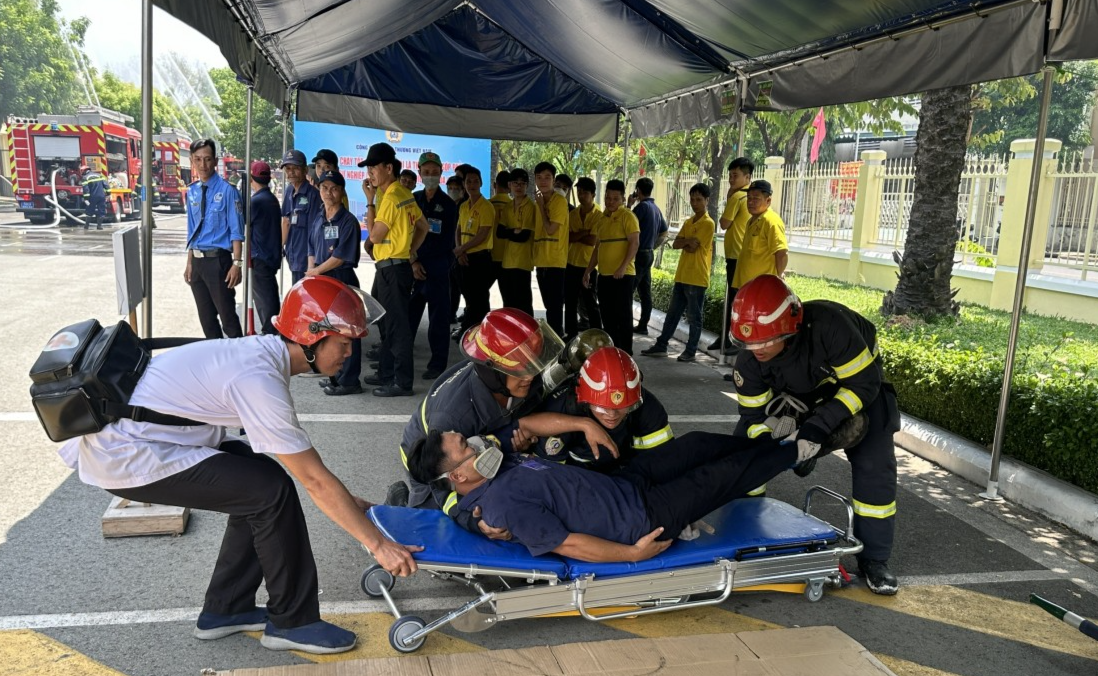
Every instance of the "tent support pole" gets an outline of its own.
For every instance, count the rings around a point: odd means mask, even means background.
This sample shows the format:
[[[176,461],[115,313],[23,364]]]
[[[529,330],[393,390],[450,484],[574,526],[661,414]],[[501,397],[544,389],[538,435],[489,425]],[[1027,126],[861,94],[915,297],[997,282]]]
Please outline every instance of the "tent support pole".
[[[252,85],[248,83],[246,101],[246,125],[244,167],[245,175],[240,182],[240,189],[244,218],[244,240],[242,248],[243,310],[243,319],[244,335],[250,335],[248,328],[250,321],[254,332],[258,335],[261,327],[256,327],[251,320],[252,312],[250,250],[251,246],[251,178],[250,170],[252,158],[252,121],[254,89]]]
[[[284,105],[282,111],[282,157],[285,157],[288,147],[288,121],[292,100],[291,90],[287,87]],[[279,271],[279,297],[281,300],[284,289],[284,265],[280,264]],[[284,171],[283,174],[283,190],[286,184]]]
[[[980,493],[981,497],[995,502],[1003,499],[998,495],[999,473],[1016,350],[1021,314],[1023,310],[1037,200],[1044,156],[1044,147],[1055,67],[1047,65],[1042,70],[1043,78],[1042,93],[1028,199],[1018,266],[1017,277],[1005,362],[1003,383],[994,433],[989,477],[985,492]]]
[[[721,364],[726,365],[733,363],[733,356],[725,354],[725,348],[728,343],[730,323],[729,311],[730,307],[729,296],[732,280],[727,278],[725,288],[725,294],[722,329],[720,333],[721,341],[719,360]],[[736,150],[736,157],[746,156],[744,152],[746,115],[743,108],[747,93],[747,79],[743,78],[741,82],[738,117],[738,136]],[[730,233],[726,232],[724,237],[728,237]]]
[[[622,177],[623,182],[626,186],[626,191],[628,195],[629,178],[628,173],[628,159],[630,136],[630,129],[627,115],[623,115],[624,123],[624,130],[622,146],[623,150]]]
[[[153,220],[152,203],[154,192],[152,179],[153,129],[153,43],[153,11],[152,0],[142,0],[141,97],[142,122],[141,127],[142,140],[141,161],[141,255],[143,290],[142,312],[144,337],[149,338],[153,337],[152,310],[152,236]]]

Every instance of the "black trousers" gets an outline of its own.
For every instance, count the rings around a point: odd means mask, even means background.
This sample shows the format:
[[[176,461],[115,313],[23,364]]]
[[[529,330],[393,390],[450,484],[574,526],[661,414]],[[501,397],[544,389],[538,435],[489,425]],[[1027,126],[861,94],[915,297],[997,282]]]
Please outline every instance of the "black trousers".
[[[637,252],[634,263],[635,267],[634,289],[639,299],[641,307],[641,313],[637,325],[646,327],[650,320],[652,308],[651,271],[654,260],[654,254],[652,249],[642,249]]]
[[[431,352],[431,356],[427,366],[428,370],[441,371],[445,370],[448,360],[449,350],[449,323],[451,315],[450,300],[450,261],[445,259],[438,261],[422,261],[427,278],[423,280],[414,280],[409,309],[409,325],[414,340],[425,309],[428,313],[428,326],[427,337]]]
[[[664,531],[658,539],[665,540],[677,537],[684,527],[734,499],[746,496],[747,492],[771,479],[795,464],[797,456],[795,444],[780,445],[778,441],[746,438],[714,433],[692,432],[674,440],[672,448],[639,454],[617,474],[635,484],[644,498],[651,528],[664,527]]]
[[[295,284],[305,277],[305,271],[291,271],[291,276],[292,284]]]
[[[591,276],[591,288],[585,288],[581,282],[586,268],[572,265],[568,265],[566,269],[565,286],[565,300],[564,319],[565,335],[573,336],[580,331],[589,328],[602,328],[602,319],[597,297],[597,282],[598,274],[594,270]]]
[[[382,340],[379,361],[378,375],[382,380],[395,382],[398,387],[408,389],[412,388],[414,366],[413,359],[413,336],[410,326],[409,313],[411,293],[414,279],[410,264],[405,263],[387,266],[377,271],[375,276],[378,300],[386,311],[380,322],[382,326]]]
[[[338,386],[351,386],[358,385],[362,366],[362,356],[361,339],[352,339],[351,344],[351,355],[345,360],[341,369],[332,379]],[[336,279],[348,285],[359,288],[360,282],[354,269],[349,267],[339,267],[324,274]]]
[[[504,306],[518,309],[533,316],[533,307],[531,277],[531,271],[515,268],[500,269],[499,286]]]
[[[190,285],[195,301],[200,322],[205,338],[209,339],[242,337],[243,333],[236,309],[235,290],[228,287],[225,279],[232,265],[232,254],[228,251],[222,251],[218,256],[191,258],[191,280]],[[193,255],[188,250],[187,255]]]
[[[869,423],[867,435],[860,443],[846,451],[852,474],[852,496],[855,503],[854,534],[864,543],[864,549],[859,555],[859,559],[887,561],[890,557],[895,534],[895,503],[897,491],[897,463],[895,453],[894,433],[900,429],[900,419],[894,391],[890,384],[885,384],[876,399],[865,408]]]
[[[260,333],[267,334],[272,334],[276,333],[271,322],[273,316],[278,314],[280,307],[279,291],[277,277],[278,269],[259,259],[252,258],[252,296],[255,312],[255,325]]]
[[[462,278],[464,267],[455,263],[450,270],[450,288],[451,318],[456,317],[461,298]]]
[[[467,255],[468,265],[463,267],[462,274],[462,294],[465,298],[466,307],[461,326],[463,330],[475,325],[479,325],[484,317],[490,310],[490,290],[495,278],[495,273],[490,250],[483,250]]]
[[[266,455],[253,453],[247,443],[229,440],[219,448],[222,452],[182,472],[141,487],[109,490],[112,494],[135,501],[201,509],[227,514],[228,519],[220,550],[205,597],[203,611],[219,614],[233,614],[254,610],[258,586],[265,581],[269,597],[267,608],[271,622],[278,628],[296,628],[319,620],[318,579],[306,523],[293,480],[277,461]]]
[[[546,320],[550,327],[560,336],[565,336],[563,321],[565,297],[565,267],[555,268],[537,267],[536,274],[542,300],[546,310]]]
[[[634,276],[626,275],[619,279],[606,275],[599,275],[597,291],[603,326],[615,346],[632,355],[633,351],[633,336],[632,297],[634,286]]]

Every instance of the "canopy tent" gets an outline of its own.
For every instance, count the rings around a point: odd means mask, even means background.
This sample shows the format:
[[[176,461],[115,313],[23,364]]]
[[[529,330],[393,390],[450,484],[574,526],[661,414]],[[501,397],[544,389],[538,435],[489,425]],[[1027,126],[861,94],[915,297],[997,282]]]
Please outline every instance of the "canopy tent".
[[[1047,58],[1085,58],[1098,52],[1093,37],[1098,13],[1093,0],[983,0],[768,0],[541,0],[532,4],[501,0],[153,0],[159,6],[217,42],[232,69],[275,105],[284,105],[289,90],[297,92],[297,118],[410,132],[534,140],[614,142],[622,114],[629,116],[634,136],[645,137],[732,120],[740,108],[782,110],[877,98],[1036,72]],[[1064,28],[1048,37],[1048,16],[1063,9]],[[742,80],[749,83],[747,101],[738,101]]]

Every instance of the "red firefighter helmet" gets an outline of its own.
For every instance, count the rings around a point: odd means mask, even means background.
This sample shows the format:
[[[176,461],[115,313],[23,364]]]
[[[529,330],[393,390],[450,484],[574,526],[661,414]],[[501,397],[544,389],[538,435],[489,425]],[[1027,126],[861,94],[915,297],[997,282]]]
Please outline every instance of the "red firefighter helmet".
[[[755,278],[743,286],[736,295],[732,306],[730,331],[733,341],[748,349],[765,347],[795,334],[800,329],[802,314],[801,301],[780,277],[767,274]]]
[[[639,407],[642,402],[640,371],[633,359],[622,349],[614,347],[604,347],[597,350],[588,357],[581,368],[576,390],[577,401],[595,407],[627,413]]]
[[[379,319],[385,312],[374,299],[360,290],[328,276],[305,277],[292,287],[283,301],[280,313],[272,319],[273,326],[284,336],[293,342],[308,346],[316,343],[327,336],[338,334],[353,338],[361,338],[368,334],[368,325]]]
[[[487,365],[504,374],[519,377],[534,376],[543,371],[560,353],[564,347],[563,342],[548,324],[514,308],[504,308],[488,312],[479,325],[468,329],[462,339],[462,348],[472,360]]]

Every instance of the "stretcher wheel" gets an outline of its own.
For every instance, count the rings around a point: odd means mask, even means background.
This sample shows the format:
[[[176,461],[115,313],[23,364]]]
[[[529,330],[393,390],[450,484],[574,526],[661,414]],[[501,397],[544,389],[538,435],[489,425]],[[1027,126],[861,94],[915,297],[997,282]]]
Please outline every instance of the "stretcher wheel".
[[[367,568],[364,572],[361,579],[361,587],[365,594],[373,598],[378,598],[382,596],[382,589],[388,591],[392,589],[395,581],[393,575],[379,564],[374,564]]]
[[[813,603],[817,602],[822,598],[823,594],[824,580],[811,580],[806,583],[804,594],[808,601]]]
[[[399,652],[410,653],[419,649],[424,643],[426,636],[422,636],[409,644],[404,644],[402,640],[420,630],[424,628],[425,624],[424,620],[416,616],[401,616],[391,626],[389,632],[389,641],[392,647]]]

